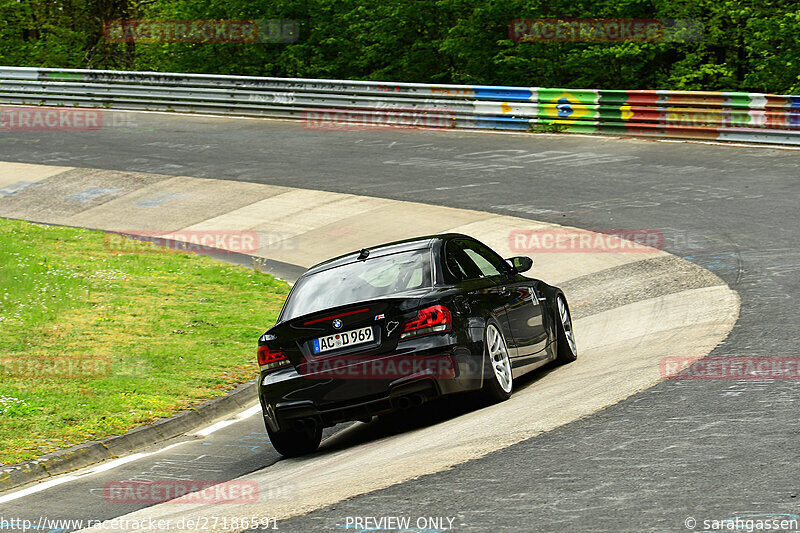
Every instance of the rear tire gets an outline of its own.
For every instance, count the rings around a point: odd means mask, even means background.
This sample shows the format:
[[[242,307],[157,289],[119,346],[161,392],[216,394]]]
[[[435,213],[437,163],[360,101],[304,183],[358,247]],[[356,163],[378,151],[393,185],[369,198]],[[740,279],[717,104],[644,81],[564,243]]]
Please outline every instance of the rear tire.
[[[267,426],[267,432],[273,447],[282,455],[286,457],[296,457],[308,454],[317,450],[321,441],[322,435],[322,428],[316,425],[313,429],[307,428],[300,430],[291,429],[283,431],[274,432]]]
[[[577,360],[577,351],[570,313],[565,299],[563,295],[559,295],[556,302],[557,352],[556,364],[563,365]]]
[[[484,376],[482,394],[489,400],[495,402],[507,400],[511,395],[513,387],[512,367],[508,354],[507,346],[501,332],[495,323],[489,322],[486,327],[484,343],[486,360],[488,364]]]

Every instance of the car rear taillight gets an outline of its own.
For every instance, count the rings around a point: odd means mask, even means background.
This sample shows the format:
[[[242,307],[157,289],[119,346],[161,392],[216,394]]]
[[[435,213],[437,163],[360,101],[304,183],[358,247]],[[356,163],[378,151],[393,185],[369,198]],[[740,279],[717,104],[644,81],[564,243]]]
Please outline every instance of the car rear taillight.
[[[257,357],[261,370],[272,370],[287,366],[291,363],[287,358],[285,352],[278,350],[272,350],[266,345],[258,346]]]
[[[435,305],[418,311],[417,317],[411,320],[405,324],[400,337],[401,340],[428,334],[442,332],[450,330],[452,322],[450,310],[441,305]]]

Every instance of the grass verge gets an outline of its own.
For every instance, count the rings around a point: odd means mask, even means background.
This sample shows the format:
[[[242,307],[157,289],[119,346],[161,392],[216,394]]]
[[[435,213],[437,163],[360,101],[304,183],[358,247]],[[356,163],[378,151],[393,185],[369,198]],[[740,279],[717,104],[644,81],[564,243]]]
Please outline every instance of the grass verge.
[[[106,248],[103,232],[46,226],[0,219],[0,463],[11,464],[37,457],[57,449],[114,435],[221,394],[256,376],[255,350],[257,337],[274,322],[290,286],[266,274],[239,267],[225,265],[205,257],[168,251],[151,246],[148,253],[122,254]]]

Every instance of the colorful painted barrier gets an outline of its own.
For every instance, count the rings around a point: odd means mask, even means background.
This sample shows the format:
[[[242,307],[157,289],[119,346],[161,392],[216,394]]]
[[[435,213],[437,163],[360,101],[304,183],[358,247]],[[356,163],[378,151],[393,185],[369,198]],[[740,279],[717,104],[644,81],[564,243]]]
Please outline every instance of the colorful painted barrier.
[[[800,95],[781,95],[735,92],[697,92],[654,90],[602,90],[470,85],[439,85],[343,80],[301,79],[170,73],[0,67],[0,104],[114,108],[119,109],[193,112],[306,120],[323,112],[342,122],[342,126],[417,127],[477,128],[562,133],[580,133],[800,145]]]

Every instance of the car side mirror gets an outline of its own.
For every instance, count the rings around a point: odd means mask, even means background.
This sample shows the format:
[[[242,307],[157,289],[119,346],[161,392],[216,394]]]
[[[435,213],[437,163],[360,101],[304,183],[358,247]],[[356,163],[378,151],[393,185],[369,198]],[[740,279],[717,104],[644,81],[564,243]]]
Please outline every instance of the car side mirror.
[[[533,261],[531,258],[523,256],[518,256],[507,259],[517,273],[525,272],[531,269],[533,265]]]

